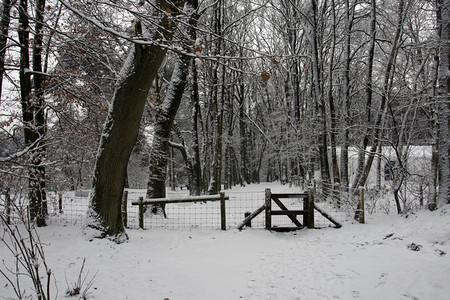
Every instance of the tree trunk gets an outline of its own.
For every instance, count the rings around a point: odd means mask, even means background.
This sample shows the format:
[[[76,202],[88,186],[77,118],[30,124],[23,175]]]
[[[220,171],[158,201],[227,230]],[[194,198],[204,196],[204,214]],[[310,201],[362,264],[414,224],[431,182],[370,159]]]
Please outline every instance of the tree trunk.
[[[359,150],[358,157],[357,173],[355,181],[360,180],[364,171],[365,164],[366,150],[369,143],[369,137],[371,130],[371,114],[372,98],[373,70],[374,54],[376,38],[376,5],[375,0],[372,0],[371,4],[370,31],[369,49],[367,59],[367,74],[365,87],[366,101],[366,127],[364,135],[362,138],[361,146]],[[358,186],[354,185],[355,194]],[[363,185],[364,183],[360,184]]]
[[[329,79],[328,94],[328,100],[330,115],[330,140],[331,162],[333,178],[333,184],[332,188],[333,200],[340,204],[339,188],[340,180],[340,175],[337,156],[336,145],[336,114],[334,102],[333,91],[333,78],[334,60],[336,44],[336,27],[335,4],[333,0],[331,2],[332,17],[333,15],[332,26],[332,44],[330,54],[330,58],[328,74]]]
[[[35,74],[34,78],[35,90],[34,97],[32,91],[33,85],[30,68],[29,33],[28,0],[21,0],[18,7],[19,15],[19,22],[18,33],[20,45],[20,64],[19,68],[20,90],[22,110],[22,118],[24,129],[25,146],[30,147],[29,185],[29,196],[30,220],[36,220],[38,226],[45,226],[45,212],[43,208],[46,196],[45,191],[45,170],[41,163],[44,149],[40,143],[45,133],[45,118],[43,102],[43,95],[42,78],[40,74]],[[42,29],[43,13],[42,3],[38,2],[36,9],[37,14],[36,19],[36,23],[35,42],[33,48],[33,69],[39,73],[42,71],[42,62],[41,58],[42,42]]]
[[[179,107],[181,103],[182,98],[186,84],[187,75],[189,70],[190,57],[179,53],[172,75],[169,87],[166,96],[158,109],[156,122],[154,129],[152,146],[150,150],[150,162],[149,179],[147,187],[147,198],[166,198],[165,186],[167,175],[167,170],[169,155],[169,150],[170,136],[173,123]],[[186,11],[190,14],[189,18],[191,18],[197,8],[192,6],[191,2],[187,0]],[[184,42],[185,51],[189,51],[188,44]],[[162,208],[165,216],[164,206]],[[158,210],[151,210],[156,212]]]
[[[395,35],[392,44],[390,55],[389,55],[384,76],[383,91],[381,97],[380,109],[375,124],[374,123],[373,144],[368,155],[367,160],[362,170],[356,176],[352,187],[354,192],[356,193],[359,186],[363,186],[365,183],[369,174],[377,149],[380,139],[382,131],[382,125],[389,96],[392,79],[392,74],[398,51],[398,46],[402,33],[402,29],[404,21],[404,0],[400,0],[399,2],[397,14],[398,17],[396,27]],[[374,1],[372,5],[376,5]]]
[[[150,160],[149,179],[147,187],[147,198],[163,198],[166,196],[165,185],[167,174],[167,170],[169,155],[169,144],[171,129],[183,95],[188,71],[190,57],[183,55],[179,55],[174,69],[166,96],[158,110],[156,123],[154,129],[152,146],[150,150]]]
[[[343,141],[340,156],[341,165],[340,172],[341,185],[344,191],[348,190],[349,183],[348,164],[349,137],[350,131],[350,60],[350,35],[352,24],[351,13],[349,4],[349,0],[345,0],[345,13],[344,17],[345,27],[344,36],[345,40],[344,51],[344,61],[343,84],[343,99],[344,103],[343,108]]]
[[[449,74],[450,60],[450,47],[449,43],[450,33],[450,0],[439,0],[438,3],[440,14],[438,14],[438,25],[440,28],[439,43],[440,47],[439,56],[438,86],[437,93],[438,98],[439,144],[438,158],[439,160],[438,166],[439,188],[437,198],[437,208],[449,203],[450,203],[450,130],[449,126],[450,105],[450,78]]]
[[[208,191],[209,194],[218,194],[221,189],[222,153],[223,114],[224,92],[225,92],[224,81],[225,76],[224,65],[219,70],[219,66],[218,62],[213,62],[213,71],[212,80],[213,84],[212,99],[214,135],[213,144],[213,161],[211,167],[212,168],[210,185]],[[219,38],[217,45],[214,51],[216,55],[220,55],[222,48],[222,34],[223,12],[223,1],[219,0],[215,6],[214,15],[214,32]],[[222,75],[220,79],[218,75]]]
[[[198,90],[198,80],[197,71],[196,67],[195,60],[191,60],[191,69],[192,81],[191,94],[190,99],[192,108],[191,113],[193,121],[192,125],[193,153],[193,175],[191,180],[192,186],[189,187],[191,195],[200,195],[202,190],[202,173],[200,157],[200,144],[198,130],[199,114],[200,110]]]
[[[37,132],[38,138],[42,139],[46,134],[47,129],[45,112],[44,89],[44,79],[42,58],[43,42],[43,32],[45,0],[36,0],[35,17],[36,21],[35,26],[33,49],[33,69],[34,73],[33,77],[34,99],[34,118],[35,126],[34,128]],[[44,145],[40,144],[35,157],[35,165],[37,176],[38,174],[37,181],[39,189],[39,201],[41,204],[42,216],[38,220],[38,225],[45,225],[45,218],[48,214],[45,175],[46,171],[43,162],[46,150]]]
[[[400,0],[398,7],[397,21],[395,35],[393,41],[384,76],[383,91],[381,97],[380,109],[375,123],[373,144],[369,152],[367,160],[362,172],[357,174],[352,187],[354,195],[358,192],[360,186],[364,185],[368,177],[378,146],[381,147],[380,140],[381,137],[383,120],[385,116],[385,112],[390,91],[390,87],[392,79],[392,72],[398,52],[398,45],[400,41],[404,19],[404,0]],[[357,213],[361,208],[358,202]],[[373,1],[371,5],[375,5],[375,1]],[[355,213],[355,218],[358,216]]]
[[[239,123],[240,145],[240,177],[243,178],[243,181],[240,185],[250,183],[248,168],[249,163],[248,154],[248,148],[247,146],[248,142],[247,131],[248,131],[247,127],[245,109],[245,96],[244,94],[245,88],[243,80],[240,80],[240,83],[238,87],[239,114]]]
[[[2,96],[3,78],[5,71],[5,65],[6,49],[9,31],[10,19],[11,4],[11,0],[3,0],[3,4],[2,9],[3,7],[0,23],[0,106],[1,104]]]
[[[116,88],[101,138],[94,171],[93,187],[85,230],[86,234],[99,238],[108,237],[117,242],[122,242],[126,236],[122,220],[121,209],[122,196],[128,160],[138,133],[140,122],[151,85],[165,56],[166,49],[157,45],[143,45],[135,44],[131,49],[128,57],[120,73]],[[173,25],[168,16],[172,12],[177,11],[184,1],[170,1],[174,7],[165,1],[156,1],[158,9],[155,9],[155,22],[158,26],[158,31],[149,33],[151,39],[158,39],[162,37],[166,40],[171,40]]]
[[[429,210],[435,210],[437,206],[438,187],[439,179],[439,118],[438,114],[439,106],[437,99],[438,87],[439,63],[439,50],[438,48],[434,56],[434,65],[432,85],[432,93],[431,97],[436,100],[431,104],[431,113],[430,120],[433,140],[431,148],[431,166],[429,183],[428,206]],[[436,18],[437,24],[440,24],[441,12],[440,5],[438,5],[439,1],[436,1]],[[442,30],[441,26],[437,26],[437,37],[439,38],[442,34]]]
[[[320,69],[319,60],[319,52],[317,40],[318,36],[317,32],[318,30],[317,11],[318,9],[316,0],[311,0],[312,5],[313,21],[311,29],[311,35],[310,37],[312,57],[312,67],[314,94],[318,109],[318,117],[320,124],[319,153],[322,184],[322,191],[327,197],[330,193],[330,175],[328,157],[327,135],[326,114],[325,100],[322,94]]]

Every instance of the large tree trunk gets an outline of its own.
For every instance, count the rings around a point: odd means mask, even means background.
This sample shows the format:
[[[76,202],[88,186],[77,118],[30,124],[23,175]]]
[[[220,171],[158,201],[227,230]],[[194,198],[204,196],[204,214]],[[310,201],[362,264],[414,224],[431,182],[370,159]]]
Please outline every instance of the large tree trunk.
[[[179,55],[172,76],[166,97],[158,110],[156,123],[154,126],[154,135],[152,145],[150,152],[150,170],[149,179],[147,187],[147,198],[164,198],[166,195],[165,188],[165,184],[167,176],[167,167],[169,155],[169,146],[171,129],[182,98],[185,86],[189,63],[189,56]]]
[[[311,0],[313,17],[310,40],[312,56],[312,67],[314,94],[318,109],[318,117],[320,124],[320,137],[318,142],[319,146],[320,165],[322,185],[322,191],[326,196],[330,195],[330,175],[328,157],[326,113],[325,100],[322,94],[321,83],[321,72],[319,62],[319,51],[317,39],[318,39],[318,4],[316,0]]]
[[[45,1],[38,1],[36,7],[36,23],[33,47],[33,70],[36,72],[32,83],[30,67],[29,34],[28,0],[21,0],[19,4],[19,22],[18,33],[20,45],[20,64],[19,68],[20,90],[22,110],[22,118],[24,129],[25,146],[30,148],[30,156],[29,179],[29,196],[30,220],[36,220],[38,226],[45,226],[46,203],[45,182],[45,169],[42,165],[42,161],[44,154],[44,149],[41,142],[45,133],[45,118],[43,98],[44,93],[43,88],[42,67],[42,61],[41,57],[42,49],[42,38],[43,8],[45,5]],[[32,91],[34,83],[34,96]]]
[[[165,56],[166,49],[157,45],[143,45],[135,44],[131,49],[128,57],[120,73],[116,88],[101,138],[94,171],[93,187],[85,230],[85,233],[93,237],[108,237],[117,242],[123,241],[126,236],[122,220],[121,209],[122,195],[125,183],[127,164],[138,133],[140,122],[151,85]],[[180,6],[185,2],[181,0],[168,2],[162,0],[156,2],[157,8],[154,9],[154,20],[158,27],[157,31],[148,33],[150,40],[163,38],[169,42],[172,37],[173,21],[169,19],[169,14],[178,11]]]
[[[198,79],[197,68],[196,64],[195,59],[191,59],[191,73],[192,83],[190,99],[191,106],[192,124],[193,157],[192,160],[192,177],[190,181],[191,186],[189,187],[191,195],[200,195],[202,191],[202,173],[200,155],[200,146],[198,126],[199,120],[200,109],[198,87]],[[195,41],[195,30],[193,30],[193,36]],[[199,52],[201,52],[200,48],[198,48]]]
[[[437,94],[438,98],[439,144],[438,158],[439,160],[438,166],[439,184],[439,188],[437,198],[437,207],[450,203],[450,130],[449,126],[450,104],[450,78],[449,74],[450,58],[450,47],[449,43],[450,35],[450,0],[439,0],[438,3],[440,14],[438,14],[438,24],[440,28],[439,42],[440,46],[439,57],[438,86]]]
[[[212,81],[213,85],[212,98],[212,115],[214,135],[213,144],[213,160],[211,166],[211,178],[208,190],[208,194],[218,194],[221,189],[222,157],[223,149],[222,135],[223,131],[223,108],[225,87],[224,86],[224,78],[225,74],[224,69],[224,65],[219,69],[219,62],[213,62]],[[222,30],[224,2],[222,0],[218,0],[214,11],[214,31],[216,35],[220,37],[214,50],[216,55],[221,55],[222,45]],[[223,76],[219,79],[219,75]]]
[[[179,53],[173,72],[168,90],[166,96],[158,109],[156,124],[154,126],[154,135],[151,149],[150,150],[150,168],[149,179],[147,187],[147,198],[165,198],[166,194],[165,189],[165,184],[167,176],[167,167],[169,155],[169,148],[171,131],[174,120],[181,102],[186,84],[187,75],[189,70],[190,57]],[[186,10],[189,15],[189,19],[191,19],[197,7],[192,1],[187,1]],[[189,51],[189,44],[185,43],[185,50]],[[164,213],[164,206],[162,208]]]
[[[34,102],[35,125],[34,130],[37,130],[38,138],[42,139],[46,134],[47,128],[45,112],[44,85],[44,80],[42,56],[43,44],[43,32],[45,0],[36,0],[35,15],[36,20],[33,47],[33,62],[32,64],[34,73],[33,78],[34,96],[35,98]],[[41,142],[38,149],[36,149],[37,155],[35,155],[34,168],[36,169],[38,188],[39,186],[39,200],[42,212],[41,218],[38,218],[39,222],[38,225],[45,225],[45,218],[48,214],[46,188],[45,174],[46,170],[43,164],[46,148]]]

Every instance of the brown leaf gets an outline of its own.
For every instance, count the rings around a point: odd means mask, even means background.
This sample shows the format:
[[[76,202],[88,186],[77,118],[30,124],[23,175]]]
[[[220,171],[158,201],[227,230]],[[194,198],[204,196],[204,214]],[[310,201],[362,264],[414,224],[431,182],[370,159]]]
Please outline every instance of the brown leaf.
[[[270,79],[270,74],[266,71],[262,72],[261,75],[262,79],[266,82]]]

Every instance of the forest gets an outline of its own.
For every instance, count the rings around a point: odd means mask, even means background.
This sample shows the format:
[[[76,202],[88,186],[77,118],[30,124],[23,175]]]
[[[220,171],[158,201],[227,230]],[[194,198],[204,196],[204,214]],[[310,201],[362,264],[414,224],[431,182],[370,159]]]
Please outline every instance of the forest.
[[[124,231],[121,216],[121,200],[124,187],[147,189],[147,198],[163,198],[167,187],[187,187],[192,195],[215,194],[238,185],[277,181],[284,184],[314,185],[323,197],[339,202],[365,186],[379,192],[383,191],[382,177],[391,174],[387,188],[392,191],[398,214],[409,210],[408,197],[415,192],[431,210],[449,203],[450,168],[449,159],[449,61],[449,0],[217,0],[211,1],[183,0],[2,0],[0,30],[0,189],[16,201],[29,203],[30,216],[40,226],[45,226],[46,198],[49,191],[92,189],[88,227],[99,232],[98,236],[120,236]],[[430,148],[426,166],[418,171],[410,169],[412,148],[419,146]],[[375,172],[376,180],[368,187],[369,172]]]

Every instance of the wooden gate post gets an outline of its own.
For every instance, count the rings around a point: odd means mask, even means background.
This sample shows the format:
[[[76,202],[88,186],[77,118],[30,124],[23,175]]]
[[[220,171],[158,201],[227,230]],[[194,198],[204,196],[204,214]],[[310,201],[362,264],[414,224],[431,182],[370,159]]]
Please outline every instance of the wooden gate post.
[[[225,194],[224,192],[220,192],[220,203],[221,221],[221,230],[226,230],[226,215],[225,198]]]
[[[122,200],[122,218],[124,226],[125,227],[127,227],[127,209],[128,195],[128,191],[124,191],[123,197]]]
[[[308,193],[308,197],[304,199],[303,204],[303,209],[305,212],[303,220],[304,224],[307,228],[314,228],[314,197],[313,190],[309,188]]]
[[[305,210],[307,211],[307,217],[306,224],[307,228],[314,228],[315,224],[314,223],[314,194],[312,189],[311,189],[309,190],[308,191],[308,198],[304,200],[304,203],[307,203],[307,206]]]
[[[265,191],[265,199],[266,213],[265,217],[266,229],[270,230],[272,226],[271,225],[271,192],[270,188],[267,188]]]
[[[139,197],[139,227],[142,229],[144,229],[144,212],[143,197]]]

